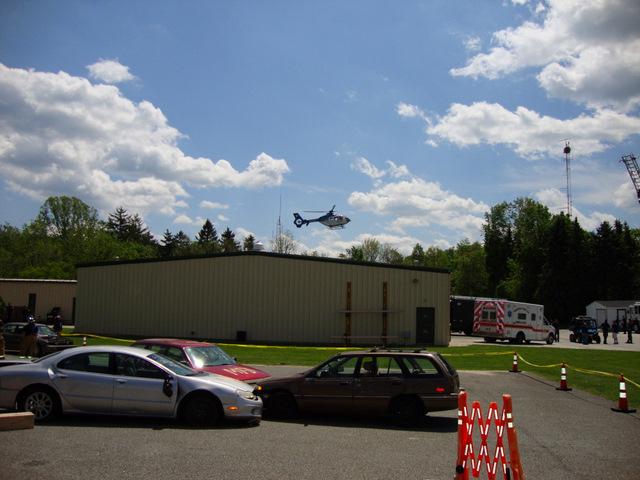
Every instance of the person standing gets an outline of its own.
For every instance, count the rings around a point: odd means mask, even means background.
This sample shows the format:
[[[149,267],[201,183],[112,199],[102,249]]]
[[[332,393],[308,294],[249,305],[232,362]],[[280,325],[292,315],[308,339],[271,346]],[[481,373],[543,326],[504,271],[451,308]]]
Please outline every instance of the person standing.
[[[603,343],[606,344],[607,344],[607,340],[610,328],[610,326],[607,319],[605,319],[605,320],[601,327],[603,335]]]
[[[61,315],[57,315],[54,317],[53,324],[53,330],[55,331],[56,335],[60,335],[62,330],[62,319]]]
[[[552,324],[554,328],[555,334],[555,341],[558,342],[560,341],[559,335],[560,329],[560,327],[558,319],[555,319]]]
[[[37,338],[38,328],[36,324],[33,316],[29,316],[28,321],[24,328],[24,333],[23,344],[21,354],[23,356],[35,356],[37,353]]]
[[[618,343],[619,321],[616,319],[613,324],[612,329],[612,335],[614,342],[612,343],[617,344],[619,344]]]
[[[627,325],[627,339],[626,343],[628,344],[632,344],[633,343],[632,336],[632,330],[633,332],[630,321]]]

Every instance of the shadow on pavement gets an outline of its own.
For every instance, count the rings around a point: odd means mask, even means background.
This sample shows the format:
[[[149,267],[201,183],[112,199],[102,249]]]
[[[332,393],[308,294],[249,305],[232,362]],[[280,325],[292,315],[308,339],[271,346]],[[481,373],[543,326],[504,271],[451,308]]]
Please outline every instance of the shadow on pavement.
[[[284,419],[278,419],[265,417],[263,421],[293,424],[298,424],[305,427],[310,425],[352,428],[382,429],[389,430],[416,431],[433,432],[452,433],[457,431],[457,418],[426,415],[423,421],[415,425],[405,426],[396,424],[393,420],[387,417],[375,417],[336,415],[330,415],[310,414],[306,414],[300,414],[294,418]]]

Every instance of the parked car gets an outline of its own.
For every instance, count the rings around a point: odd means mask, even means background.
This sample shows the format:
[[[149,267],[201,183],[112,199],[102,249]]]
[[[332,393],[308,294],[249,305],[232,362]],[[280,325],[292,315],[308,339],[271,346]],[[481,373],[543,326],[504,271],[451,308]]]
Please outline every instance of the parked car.
[[[570,342],[585,343],[589,344],[595,341],[598,345],[601,341],[598,331],[598,328],[596,320],[587,316],[579,316],[572,319],[569,326],[571,332],[569,336]]]
[[[198,426],[215,424],[223,418],[244,420],[255,424],[261,420],[262,401],[248,384],[228,378],[196,371],[167,357],[150,351],[132,347],[106,346],[88,347],[84,346],[54,353],[27,364],[8,366],[0,369],[0,408],[33,411],[36,421],[45,421],[60,413],[79,413],[182,418],[190,425]]]
[[[46,325],[38,323],[36,324],[38,329],[37,348],[37,355],[39,357],[57,351],[74,347],[73,342],[69,339],[56,334],[53,330]],[[24,329],[27,322],[12,322],[4,324],[3,331],[5,341],[5,350],[9,352],[20,352],[24,336]]]
[[[294,415],[299,411],[331,413],[354,413],[387,414],[404,424],[419,422],[427,412],[456,409],[459,390],[459,378],[455,369],[439,354],[421,350],[410,351],[374,350],[358,351],[338,354],[316,367],[291,377],[273,379],[259,382],[254,391],[263,398],[266,414],[276,417],[286,417]]]
[[[215,344],[190,340],[159,338],[137,340],[133,346],[160,353],[186,365],[198,371],[203,371],[225,376],[250,383],[270,377],[269,373],[250,366],[237,363],[236,359],[227,354],[224,350]]]

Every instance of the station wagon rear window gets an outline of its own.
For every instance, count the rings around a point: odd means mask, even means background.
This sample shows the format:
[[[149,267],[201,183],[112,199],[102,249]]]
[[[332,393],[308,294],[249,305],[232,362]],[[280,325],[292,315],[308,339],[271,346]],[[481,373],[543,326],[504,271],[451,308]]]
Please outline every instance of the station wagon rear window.
[[[430,358],[423,356],[409,356],[402,358],[405,364],[410,375],[415,376],[427,376],[442,375],[438,369],[434,364]]]

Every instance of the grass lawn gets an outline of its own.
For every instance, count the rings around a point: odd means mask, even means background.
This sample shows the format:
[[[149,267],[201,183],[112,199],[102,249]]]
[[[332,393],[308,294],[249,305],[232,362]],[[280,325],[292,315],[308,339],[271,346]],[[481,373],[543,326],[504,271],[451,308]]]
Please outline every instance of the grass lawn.
[[[612,407],[617,405],[619,393],[618,375],[622,372],[627,380],[628,399],[630,407],[640,408],[640,388],[635,384],[640,384],[640,352],[618,352],[606,350],[587,350],[547,348],[536,346],[518,346],[511,348],[488,345],[475,345],[462,347],[433,347],[429,349],[442,353],[453,366],[459,370],[493,370],[506,371],[511,369],[514,350],[521,356],[518,369],[536,374],[560,386],[560,363],[566,363],[568,370],[568,384],[571,388],[584,390],[612,401]],[[220,344],[225,351],[243,363],[269,365],[288,365],[313,366],[342,351],[354,349],[323,347],[294,347]],[[89,345],[106,344],[131,345],[132,340],[104,338],[88,336],[87,340]],[[82,344],[82,335],[70,337],[78,345]],[[585,373],[575,369],[602,372],[600,373]]]

